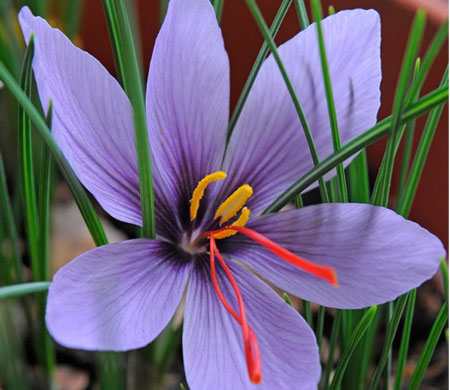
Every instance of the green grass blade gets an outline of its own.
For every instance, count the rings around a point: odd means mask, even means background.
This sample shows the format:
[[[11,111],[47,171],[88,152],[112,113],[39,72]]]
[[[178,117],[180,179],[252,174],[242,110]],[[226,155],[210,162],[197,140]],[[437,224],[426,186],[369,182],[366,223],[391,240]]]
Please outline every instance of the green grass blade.
[[[318,315],[317,314],[316,334],[317,343],[319,350],[319,356],[321,351],[322,343],[324,326],[325,314],[325,307],[321,306],[319,306]]]
[[[142,76],[136,48],[130,23],[125,4],[123,0],[106,0],[103,2],[108,20],[109,26],[118,26],[122,39],[113,40],[113,50],[118,53],[123,62],[123,68],[118,70],[120,70],[125,90],[130,100],[133,109],[133,113],[139,176],[141,201],[143,225],[143,233],[145,237],[154,238],[156,233],[155,228],[154,198],[153,189],[151,161],[151,155],[147,128],[145,104],[143,90]]]
[[[357,325],[353,331],[350,339],[342,355],[339,360],[332,383],[330,389],[335,390],[340,389],[341,384],[345,371],[350,360],[357,347],[363,336],[374,319],[377,313],[378,308],[377,306],[373,306],[366,312],[361,320]]]
[[[440,261],[441,265],[441,272],[443,281],[445,298],[447,301],[449,298],[449,279],[448,266],[445,258],[441,257]]]
[[[94,240],[97,245],[102,245],[107,243],[106,236],[90,200],[81,184],[51,135],[50,131],[45,121],[2,62],[0,62],[0,78],[5,84],[15,98],[24,109],[30,117],[39,133],[49,148],[70,189],[91,234]]]
[[[448,318],[448,303],[446,300],[438,315],[423,350],[413,374],[409,385],[408,390],[419,390],[424,374],[430,362],[432,356],[441,334],[447,322]]]
[[[41,292],[47,291],[50,284],[49,282],[32,282],[28,283],[24,283],[3,287],[0,288],[0,300],[5,299],[15,298],[24,295]]]
[[[335,7],[332,5],[331,4],[328,8],[328,13],[330,16],[335,14],[336,12]]]
[[[330,123],[334,151],[337,152],[340,148],[340,139],[335,106],[331,82],[325,45],[321,23],[322,17],[322,12],[321,5],[319,0],[312,0],[311,5],[313,17],[316,24],[317,29],[322,71],[327,102],[328,112]],[[341,163],[336,166],[337,176],[338,201],[343,202],[348,202],[347,188],[343,164]]]
[[[293,87],[286,70],[280,57],[274,41],[259,9],[254,0],[247,0],[247,3],[261,31],[278,66],[290,95],[302,126],[308,145],[314,166],[318,165],[319,160],[314,141],[310,129],[309,125],[302,109],[298,98]],[[322,201],[326,203],[329,202],[329,199],[325,183],[322,177],[318,178]]]
[[[21,337],[13,320],[14,319],[12,308],[6,301],[0,302],[0,352],[0,374],[1,382],[0,386],[5,386],[4,389],[19,390],[28,390],[32,388],[28,382],[28,375],[24,375],[28,367],[26,361],[22,347]]]
[[[99,383],[99,388],[102,390],[122,390],[126,388],[125,372],[124,361],[121,354],[117,352],[100,352],[97,356]]]
[[[224,1],[225,0],[214,0],[213,3],[214,8],[216,15],[217,20],[220,25],[220,23],[223,11]]]
[[[39,185],[39,231],[40,253],[40,257],[42,265],[42,269],[41,280],[49,280],[50,277],[49,272],[49,238],[50,216],[51,181],[53,166],[50,152],[47,146],[44,144],[42,145],[41,162]],[[46,120],[48,128],[51,129],[52,117],[52,102],[50,102],[49,108]]]
[[[34,166],[32,145],[31,132],[31,121],[27,113],[23,108],[19,106],[18,114],[19,156],[22,195],[25,213],[25,222],[28,241],[28,246],[31,263],[31,267],[34,280],[39,281],[42,274],[40,261],[39,238],[39,221],[37,207],[36,191],[34,173]],[[34,53],[34,37],[32,34],[26,50],[22,67],[21,86],[31,100],[32,80],[32,70],[31,66]]]
[[[370,203],[370,186],[368,168],[367,159],[365,150],[363,150],[350,164],[348,167],[348,173],[347,177],[349,181],[349,194],[351,202],[362,203]]]
[[[398,189],[398,193],[401,193],[403,191],[406,181],[407,175],[409,170],[410,162],[412,151],[414,136],[415,124],[415,120],[411,120],[413,121],[408,122],[407,127],[404,144],[402,160],[399,178]],[[416,61],[413,79],[413,86],[417,79],[420,68],[420,58],[417,58]],[[418,93],[413,97],[413,101],[416,101],[418,98]]]
[[[427,51],[421,62],[420,70],[415,81],[413,83],[407,97],[406,101],[408,104],[412,102],[415,96],[418,96],[420,90],[437,55],[441,49],[446,40],[448,33],[448,19],[441,27],[436,34],[427,50]]]
[[[66,13],[65,18],[66,33],[69,38],[72,39],[74,38],[79,28],[81,14],[83,6],[84,0],[70,0]]]
[[[267,42],[264,41],[250,72],[230,119],[227,131],[227,137],[226,144],[228,145],[230,139],[233,131],[241,113],[245,103],[259,71],[270,49]],[[293,0],[283,0],[270,28],[270,36],[275,37]]]
[[[2,156],[0,155],[0,216],[4,222],[6,229],[7,236],[10,242],[11,249],[15,273],[15,278],[12,279],[19,282],[23,281],[21,258],[19,250],[17,231],[11,203],[9,196]]]
[[[416,14],[410,34],[397,85],[394,101],[391,126],[388,139],[385,153],[374,188],[374,193],[372,199],[373,205],[387,206],[388,202],[396,149],[396,143],[397,137],[400,138],[401,130],[401,115],[404,109],[405,99],[408,88],[414,68],[415,62],[422,38],[426,20],[426,15],[424,11],[419,9]]]
[[[305,5],[304,0],[294,0],[298,17],[299,22],[302,30],[306,29],[309,25],[309,20]]]
[[[385,341],[380,359],[375,371],[369,390],[376,390],[381,379],[382,375],[387,363],[391,349],[399,324],[402,315],[406,305],[409,294],[410,293],[406,293],[398,298],[395,307],[394,312],[388,326],[386,334]]]
[[[323,389],[328,390],[330,385],[330,377],[334,362],[334,353],[340,331],[340,328],[342,319],[342,315],[343,311],[341,310],[337,310],[336,315],[333,321],[332,329],[330,338],[330,342],[327,363],[326,361],[325,374],[323,380]]]
[[[373,127],[346,144],[337,152],[333,153],[304,175],[279,196],[275,201],[264,210],[264,213],[268,213],[278,211],[283,207],[297,195],[314,183],[320,177],[324,175],[337,165],[363,149],[372,143],[380,139],[387,134],[391,125],[392,115],[379,122]],[[402,115],[400,123],[404,123],[423,114],[448,99],[448,87],[440,87],[434,91],[409,106]]]
[[[401,390],[402,381],[403,377],[403,372],[408,352],[411,332],[413,318],[414,312],[414,308],[416,296],[416,288],[409,293],[409,297],[402,334],[398,357],[397,360],[397,365],[394,386],[394,390]]]
[[[443,102],[432,109],[428,117],[411,167],[409,176],[404,190],[399,198],[398,205],[398,213],[404,216],[408,215],[410,211],[418,186],[423,170],[431,145],[440,118],[446,102]],[[448,84],[448,66],[441,83],[444,86]]]

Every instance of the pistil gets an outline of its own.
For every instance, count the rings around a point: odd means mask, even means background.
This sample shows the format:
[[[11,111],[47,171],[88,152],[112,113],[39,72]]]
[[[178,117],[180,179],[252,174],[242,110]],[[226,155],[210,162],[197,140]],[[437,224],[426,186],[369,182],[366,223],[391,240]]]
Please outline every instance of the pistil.
[[[232,274],[231,271],[222,257],[217,247],[213,233],[209,234],[210,242],[210,261],[212,281],[216,292],[220,300],[225,308],[240,325],[242,329],[244,348],[247,365],[248,374],[251,382],[258,385],[262,378],[261,369],[261,361],[259,348],[255,334],[248,324],[243,299],[237,283]],[[232,286],[236,296],[238,303],[240,315],[238,315],[225,298],[219,286],[216,275],[215,262],[216,255],[224,270],[226,275]]]

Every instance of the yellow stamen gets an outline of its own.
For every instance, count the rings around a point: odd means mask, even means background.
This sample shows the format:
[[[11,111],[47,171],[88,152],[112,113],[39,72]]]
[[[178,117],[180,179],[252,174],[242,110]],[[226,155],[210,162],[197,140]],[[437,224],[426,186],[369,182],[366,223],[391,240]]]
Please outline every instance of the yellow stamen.
[[[221,204],[217,210],[214,217],[216,219],[221,217],[220,226],[231,218],[235,216],[245,203],[253,194],[253,190],[251,186],[247,184],[240,187]]]
[[[242,208],[241,214],[237,220],[231,224],[231,226],[244,227],[248,220],[250,215],[250,211],[247,207],[243,207],[245,208]],[[229,237],[234,235],[237,234],[237,231],[230,230],[226,230],[221,232],[214,235],[215,240],[216,239],[221,239]]]
[[[226,173],[222,171],[217,171],[217,172],[207,175],[199,182],[197,186],[194,190],[190,202],[190,217],[191,221],[195,219],[200,205],[200,200],[201,200],[208,185],[212,182],[218,181],[226,178]]]

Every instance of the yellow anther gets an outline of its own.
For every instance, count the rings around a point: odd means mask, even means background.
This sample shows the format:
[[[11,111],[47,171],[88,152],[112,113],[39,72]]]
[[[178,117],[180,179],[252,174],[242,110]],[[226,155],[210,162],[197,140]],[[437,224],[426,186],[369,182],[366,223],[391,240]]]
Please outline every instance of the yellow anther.
[[[226,173],[222,171],[217,171],[217,172],[207,175],[199,182],[197,186],[193,192],[192,197],[190,201],[190,217],[191,221],[195,219],[200,205],[200,200],[201,200],[208,185],[212,182],[218,181],[226,178]]]
[[[244,227],[248,220],[250,215],[250,211],[247,207],[243,207],[245,208],[242,208],[241,214],[237,220],[230,225],[231,226]],[[214,235],[215,240],[216,239],[221,239],[229,237],[234,235],[237,234],[237,231],[229,230],[225,230]]]
[[[253,190],[251,186],[247,184],[240,187],[221,204],[218,208],[215,214],[214,219],[221,217],[220,224],[221,225],[236,215],[243,206],[248,199],[252,196]]]

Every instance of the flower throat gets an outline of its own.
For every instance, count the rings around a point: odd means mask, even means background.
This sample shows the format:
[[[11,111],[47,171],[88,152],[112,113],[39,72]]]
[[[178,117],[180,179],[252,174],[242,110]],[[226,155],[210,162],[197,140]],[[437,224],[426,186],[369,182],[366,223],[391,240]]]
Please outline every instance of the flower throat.
[[[242,331],[244,350],[249,378],[252,383],[260,383],[262,379],[261,360],[260,352],[256,336],[248,322],[243,298],[238,285],[230,269],[218,250],[216,240],[226,238],[241,233],[264,247],[281,259],[295,266],[336,286],[338,285],[336,273],[334,268],[313,263],[298,256],[277,244],[265,236],[245,226],[250,216],[250,210],[244,206],[253,193],[253,188],[248,184],[244,184],[231,194],[218,208],[214,216],[216,220],[220,218],[219,227],[237,215],[241,211],[240,216],[232,223],[213,231],[204,231],[197,240],[205,238],[209,239],[210,262],[211,278],[218,298],[225,308],[241,327]],[[196,219],[201,200],[209,184],[227,177],[226,172],[219,171],[205,176],[198,184],[194,190],[190,202],[190,217],[191,221]],[[238,303],[239,313],[234,310],[223,294],[217,280],[215,262],[216,256],[232,287]]]

